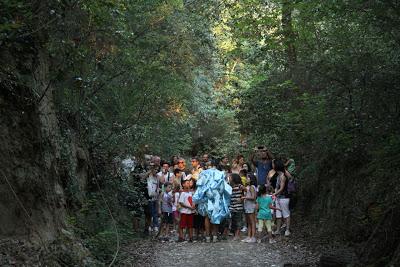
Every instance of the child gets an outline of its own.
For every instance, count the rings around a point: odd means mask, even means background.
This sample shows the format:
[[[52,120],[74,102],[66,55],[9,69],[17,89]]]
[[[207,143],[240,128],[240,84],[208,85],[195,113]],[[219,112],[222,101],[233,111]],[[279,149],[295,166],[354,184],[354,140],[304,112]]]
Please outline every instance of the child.
[[[179,204],[180,190],[181,186],[179,184],[177,185],[175,184],[173,192],[173,204],[172,208],[174,223],[174,231],[176,231],[178,226],[179,226],[180,215],[179,210]]]
[[[192,192],[190,192],[190,181],[188,180],[184,180],[182,184],[184,189],[182,193],[180,194],[179,203],[181,207],[180,213],[181,213],[179,232],[179,237],[178,242],[180,242],[184,241],[183,229],[185,228],[188,230],[189,234],[189,242],[193,242],[193,223],[195,208],[195,206],[192,201]]]
[[[173,184],[173,188],[176,188],[174,187],[179,186],[179,189],[181,189],[181,185],[183,177],[183,172],[181,172],[181,170],[176,168],[175,170],[174,168],[174,175]]]
[[[256,226],[255,209],[256,205],[255,201],[256,197],[256,190],[257,180],[255,176],[251,174],[249,174],[248,176],[247,174],[247,179],[246,183],[248,184],[245,191],[246,192],[244,197],[241,198],[244,200],[244,209],[248,226],[248,237],[242,240],[244,242],[251,243],[255,243],[256,241],[255,234],[256,230]]]
[[[205,218],[201,215],[199,214],[197,210],[196,211],[195,209],[194,220],[195,239],[195,240],[200,241],[203,239],[204,227],[204,222]],[[193,189],[193,195],[197,187],[196,186],[196,180],[192,177],[190,181],[190,186],[192,191]]]
[[[231,229],[234,233],[234,237],[233,240],[235,241],[239,239],[240,237],[240,230],[242,225],[243,213],[243,208],[242,195],[243,187],[241,183],[241,178],[239,174],[233,173],[231,175],[232,188],[232,192],[230,205],[231,219]]]
[[[161,202],[159,214],[163,216],[162,218],[161,233],[161,239],[166,240],[168,239],[168,234],[172,227],[173,223],[173,215],[172,211],[173,201],[173,196],[171,190],[172,190],[171,185],[170,183],[165,183],[164,188],[165,188],[165,192],[161,193]]]
[[[269,238],[269,243],[271,244],[276,242],[272,238],[272,230],[271,221],[272,217],[271,213],[271,209],[279,210],[272,205],[272,200],[271,196],[267,195],[267,189],[264,185],[260,185],[259,190],[259,194],[256,201],[257,202],[256,209],[258,212],[257,216],[258,222],[258,243],[261,243],[262,239],[262,234],[264,226],[268,229],[267,230]]]

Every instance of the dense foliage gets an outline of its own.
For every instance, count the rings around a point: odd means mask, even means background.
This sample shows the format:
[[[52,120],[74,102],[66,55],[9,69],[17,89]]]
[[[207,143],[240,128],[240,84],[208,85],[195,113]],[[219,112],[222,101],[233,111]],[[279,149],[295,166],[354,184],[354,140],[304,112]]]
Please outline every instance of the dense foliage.
[[[380,237],[376,228],[386,211],[398,210],[398,183],[394,177],[400,168],[399,102],[400,62],[399,1],[332,1],[246,0],[166,1],[152,0],[130,1],[97,0],[89,1],[38,1],[4,0],[0,2],[0,42],[3,58],[9,58],[14,64],[0,66],[0,79],[4,87],[36,88],[31,84],[46,83],[52,92],[64,143],[77,142],[88,150],[96,170],[91,176],[102,177],[100,186],[129,194],[132,189],[123,179],[114,177],[108,165],[116,155],[132,153],[139,156],[146,152],[164,156],[198,154],[206,151],[216,156],[241,152],[247,153],[253,145],[266,144],[275,154],[293,157],[301,167],[300,174],[304,204],[311,206],[311,214],[334,221],[334,231],[340,231],[352,241],[361,242]],[[99,195],[88,195],[87,200],[75,196],[78,190],[72,178],[66,185],[72,205],[82,210],[97,202]],[[32,57],[39,54],[47,63],[51,72],[44,82],[34,75]],[[391,239],[381,243],[386,247],[381,258],[388,262],[399,243]],[[88,234],[88,228],[82,236],[87,239],[109,230],[105,226]],[[45,94],[34,92],[34,103],[41,102]],[[62,157],[67,162],[71,154],[66,147]],[[89,191],[98,191],[97,185],[91,184]],[[84,221],[94,214],[76,217]],[[338,199],[337,194],[342,194],[346,200]],[[113,205],[125,206],[117,201]]]

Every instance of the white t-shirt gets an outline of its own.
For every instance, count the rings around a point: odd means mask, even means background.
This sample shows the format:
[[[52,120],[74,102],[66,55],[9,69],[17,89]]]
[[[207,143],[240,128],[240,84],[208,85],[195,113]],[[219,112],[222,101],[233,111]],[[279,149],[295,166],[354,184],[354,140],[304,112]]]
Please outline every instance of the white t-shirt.
[[[164,183],[169,182],[167,183],[172,183],[174,179],[174,174],[172,172],[168,172],[165,174],[164,175],[162,171],[161,171],[157,173],[157,176],[160,181],[161,181],[161,177],[165,176],[164,177]]]
[[[191,206],[192,198],[192,192],[182,192],[179,199],[179,203],[181,203],[185,205],[186,206]],[[181,213],[186,214],[193,214],[195,211],[191,209],[184,207],[182,207],[180,211]]]
[[[157,178],[152,176],[149,176],[147,179],[147,188],[149,197],[153,200],[157,199],[158,197],[158,186],[159,182]]]

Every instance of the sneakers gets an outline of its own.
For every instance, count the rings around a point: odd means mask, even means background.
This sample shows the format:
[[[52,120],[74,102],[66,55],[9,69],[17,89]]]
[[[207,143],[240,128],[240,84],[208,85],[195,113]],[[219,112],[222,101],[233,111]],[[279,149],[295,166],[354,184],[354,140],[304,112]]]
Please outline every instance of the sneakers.
[[[248,237],[244,238],[246,239],[241,240],[241,242],[249,242],[247,241],[252,238]]]
[[[245,225],[241,230],[241,232],[247,232],[247,227]]]
[[[246,240],[246,243],[256,243],[257,242],[256,238],[252,237],[254,238],[249,238],[247,242]]]
[[[159,228],[158,227],[154,227],[154,232],[158,232],[159,230]]]
[[[276,240],[272,239],[269,239],[269,244],[273,244],[276,243]]]
[[[259,243],[259,245],[262,241],[262,239],[257,239],[257,243]]]
[[[291,234],[289,230],[286,230],[284,235],[286,236],[290,236],[290,234]]]
[[[213,241],[215,244],[218,240],[218,237],[217,236],[213,236]]]
[[[271,233],[274,235],[280,235],[280,231],[278,230],[274,231]]]
[[[177,242],[184,242],[185,240],[186,239],[180,238],[179,238]]]
[[[211,238],[208,236],[206,236],[206,243],[210,243],[211,242]]]

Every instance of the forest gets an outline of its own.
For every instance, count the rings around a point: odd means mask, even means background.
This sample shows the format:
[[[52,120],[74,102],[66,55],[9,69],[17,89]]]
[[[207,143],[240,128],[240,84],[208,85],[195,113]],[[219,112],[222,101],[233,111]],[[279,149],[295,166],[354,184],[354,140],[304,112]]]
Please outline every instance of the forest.
[[[355,252],[356,258],[337,266],[400,266],[400,123],[400,0],[200,0],[48,0],[0,0],[0,266],[124,266],[129,255],[122,249],[132,242],[141,242],[147,239],[132,231],[132,217],[135,212],[127,202],[138,201],[139,187],[117,170],[120,161],[129,156],[141,159],[148,153],[169,160],[173,154],[188,158],[206,153],[216,158],[233,157],[240,153],[248,157],[255,146],[266,145],[274,155],[296,159],[297,166],[298,202],[294,221],[305,240],[322,246],[336,244]]]

